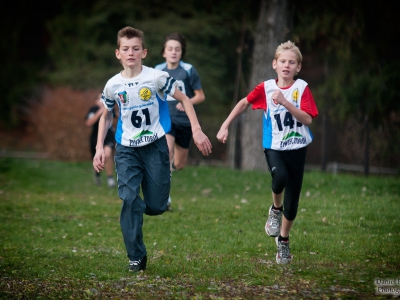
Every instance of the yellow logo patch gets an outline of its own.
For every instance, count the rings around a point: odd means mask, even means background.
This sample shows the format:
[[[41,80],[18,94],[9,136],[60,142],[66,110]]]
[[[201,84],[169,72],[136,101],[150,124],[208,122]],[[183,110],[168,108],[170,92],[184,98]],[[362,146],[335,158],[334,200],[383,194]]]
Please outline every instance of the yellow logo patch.
[[[142,87],[139,91],[139,95],[140,99],[144,101],[148,101],[151,97],[152,96],[152,92],[150,88],[146,87]]]
[[[297,103],[297,102],[299,98],[299,90],[297,88],[293,91],[292,96],[292,100]]]

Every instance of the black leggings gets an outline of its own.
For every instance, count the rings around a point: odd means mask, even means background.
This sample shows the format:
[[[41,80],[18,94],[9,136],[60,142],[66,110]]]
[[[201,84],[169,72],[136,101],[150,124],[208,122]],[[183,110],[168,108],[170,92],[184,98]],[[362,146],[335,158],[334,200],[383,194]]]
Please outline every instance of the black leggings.
[[[281,194],[285,189],[283,204],[284,208],[283,213],[288,222],[294,220],[297,214],[299,199],[302,185],[307,148],[305,147],[296,150],[280,151],[269,149],[265,149],[264,151],[269,170],[272,177],[272,191],[276,194]]]

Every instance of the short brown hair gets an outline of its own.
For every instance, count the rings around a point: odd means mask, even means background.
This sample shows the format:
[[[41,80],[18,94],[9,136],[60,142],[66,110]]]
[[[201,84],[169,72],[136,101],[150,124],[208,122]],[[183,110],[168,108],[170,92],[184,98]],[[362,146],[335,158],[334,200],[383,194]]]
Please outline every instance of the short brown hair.
[[[178,33],[173,33],[166,36],[166,37],[163,45],[161,50],[161,54],[164,54],[166,43],[170,40],[174,40],[178,41],[181,45],[182,52],[181,59],[182,61],[184,57],[186,52],[186,39],[182,34]]]
[[[143,31],[134,28],[129,26],[126,26],[118,31],[117,38],[117,49],[119,49],[120,45],[120,40],[125,37],[129,39],[137,37],[138,38],[141,40],[143,49],[145,49],[145,40]]]

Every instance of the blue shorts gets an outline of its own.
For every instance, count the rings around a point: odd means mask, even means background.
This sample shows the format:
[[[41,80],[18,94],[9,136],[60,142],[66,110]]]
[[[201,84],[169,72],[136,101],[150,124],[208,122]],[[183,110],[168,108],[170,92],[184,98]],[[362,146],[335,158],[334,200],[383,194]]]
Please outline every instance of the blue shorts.
[[[106,146],[110,146],[108,147],[114,148],[115,142],[114,134],[115,136],[115,134],[113,130],[111,129],[109,129],[106,134],[103,145]],[[92,158],[95,156],[96,152],[97,138],[97,134],[93,136],[91,136],[90,141],[90,148],[92,156]]]
[[[192,138],[192,133],[191,126],[183,126],[172,123],[171,126],[171,130],[166,134],[171,135],[175,138],[175,143],[181,147],[185,149],[189,149],[191,144]]]

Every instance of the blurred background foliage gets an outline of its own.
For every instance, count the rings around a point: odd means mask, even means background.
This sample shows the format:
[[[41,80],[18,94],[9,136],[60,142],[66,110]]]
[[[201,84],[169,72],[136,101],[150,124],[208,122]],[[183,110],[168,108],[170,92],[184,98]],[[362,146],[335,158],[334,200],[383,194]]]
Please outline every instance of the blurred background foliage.
[[[236,65],[236,51],[239,41],[238,33],[240,29],[243,10],[239,7],[237,2],[235,6],[220,2],[216,3],[212,1],[187,1],[183,6],[181,2],[149,1],[130,1],[116,0],[111,7],[108,1],[99,1],[94,4],[89,14],[82,12],[75,16],[64,14],[58,16],[46,24],[53,41],[48,49],[49,58],[52,62],[52,71],[47,73],[47,80],[53,84],[68,84],[79,89],[102,87],[108,79],[121,70],[121,66],[115,57],[116,39],[116,34],[119,29],[127,25],[144,30],[148,54],[144,61],[145,65],[152,67],[164,61],[160,51],[166,35],[173,32],[179,32],[186,36],[188,41],[187,55],[184,60],[193,64],[199,72],[207,99],[213,105],[206,105],[208,113],[214,114],[231,102],[233,87],[230,83],[234,80]],[[246,6],[256,21],[257,15],[257,1],[249,1]],[[250,58],[250,48],[245,57]],[[204,106],[200,106],[196,108],[201,111]]]
[[[120,0],[56,1],[44,0],[34,2],[23,0],[18,2],[2,3],[3,11],[7,12],[1,22],[3,41],[1,49],[5,58],[1,73],[2,96],[0,100],[3,108],[0,113],[2,126],[15,126],[20,122],[24,106],[40,84],[66,85],[76,89],[102,88],[107,80],[121,69],[114,53],[116,46],[116,32],[127,24],[145,31],[148,55],[143,64],[152,66],[163,61],[160,50],[165,36],[172,32],[180,32],[188,38],[188,48],[186,60],[196,66],[201,76],[208,100],[212,100],[213,105],[207,105],[207,109],[218,111],[232,102],[240,35],[243,25],[245,33],[242,61],[243,67],[242,79],[246,81],[251,70],[251,55],[255,26],[259,12],[261,0],[237,1],[200,1]],[[399,101],[377,101],[377,99],[393,99],[399,97],[399,91],[392,88],[399,77],[399,60],[392,40],[395,36],[393,30],[399,31],[397,24],[399,10],[394,7],[370,4],[359,1],[324,1],[306,0],[300,5],[294,1],[289,1],[293,15],[292,39],[298,43],[305,54],[309,54],[321,73],[308,80],[317,84],[315,92],[321,108],[325,103],[322,99],[334,98],[341,103],[337,116],[344,118],[356,110],[374,112],[373,119],[379,120],[388,109],[399,108]],[[244,84],[240,96],[244,96],[250,87]],[[351,101],[354,99],[364,99],[364,101]]]
[[[253,66],[252,53],[261,1],[273,2],[277,0],[218,1],[206,0],[202,1],[122,0],[74,0],[58,1],[44,0],[34,1],[1,2],[1,10],[4,14],[0,21],[2,37],[1,50],[3,59],[0,81],[1,94],[0,129],[22,126],[31,105],[40,100],[40,92],[44,86],[65,86],[77,90],[102,89],[108,79],[122,69],[115,56],[117,30],[128,25],[141,29],[145,33],[148,52],[143,64],[153,67],[164,60],[160,52],[165,35],[174,32],[179,32],[185,35],[188,41],[186,61],[193,64],[199,70],[207,101],[197,107],[201,121],[214,128],[225,118],[234,103],[249,92],[248,80]],[[310,84],[322,118],[328,118],[328,124],[342,125],[342,131],[347,131],[349,122],[362,124],[363,131],[370,126],[382,131],[392,131],[390,136],[394,138],[394,147],[386,145],[386,150],[399,153],[400,101],[400,91],[396,87],[400,74],[400,61],[396,39],[399,35],[400,3],[396,2],[378,4],[362,1],[329,0],[325,1],[305,0],[300,2],[288,1],[292,17],[290,32],[291,39],[299,45],[304,57],[304,63],[300,76]],[[234,87],[238,63],[241,64],[239,92],[235,93]]]

